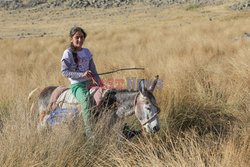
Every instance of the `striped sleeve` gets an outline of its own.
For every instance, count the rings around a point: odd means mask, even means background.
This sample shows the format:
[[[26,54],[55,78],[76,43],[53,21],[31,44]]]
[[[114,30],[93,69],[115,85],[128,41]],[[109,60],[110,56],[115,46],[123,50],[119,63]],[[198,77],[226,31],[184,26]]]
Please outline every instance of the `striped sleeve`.
[[[74,65],[73,59],[70,58],[70,56],[71,56],[69,51],[68,50],[65,50],[64,54],[63,52],[63,56],[61,60],[61,72],[64,77],[70,78],[76,80],[85,78],[82,76],[82,72],[78,72],[71,69],[74,69],[73,65]]]

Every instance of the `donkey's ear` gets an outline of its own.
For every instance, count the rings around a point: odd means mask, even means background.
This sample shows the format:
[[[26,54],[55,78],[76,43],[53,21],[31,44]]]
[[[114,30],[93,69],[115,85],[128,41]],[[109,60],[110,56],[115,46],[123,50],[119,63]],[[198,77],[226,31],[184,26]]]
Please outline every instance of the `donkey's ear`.
[[[146,88],[145,85],[145,81],[143,78],[139,83],[139,90],[142,95],[145,95]]]
[[[150,86],[149,91],[153,92],[156,86],[159,76],[158,74],[156,77],[155,75],[155,79],[154,77],[152,84]]]

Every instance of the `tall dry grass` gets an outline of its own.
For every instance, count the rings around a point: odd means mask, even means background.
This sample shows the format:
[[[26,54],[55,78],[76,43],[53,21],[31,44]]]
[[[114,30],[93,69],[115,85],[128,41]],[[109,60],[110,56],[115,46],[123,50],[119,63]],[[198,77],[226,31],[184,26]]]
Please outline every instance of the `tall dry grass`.
[[[5,39],[0,41],[1,58],[0,65],[0,74],[1,78],[0,91],[0,166],[200,166],[249,166],[250,162],[249,131],[250,116],[249,112],[250,74],[249,68],[250,60],[249,39],[239,37],[245,32],[249,31],[250,25],[247,21],[250,14],[244,13],[235,13],[224,15],[216,15],[214,22],[198,17],[193,17],[195,11],[187,11],[177,8],[184,13],[177,15],[187,15],[195,21],[185,22],[179,17],[168,20],[160,19],[150,19],[136,23],[107,25],[103,23],[107,28],[94,27],[95,23],[89,23],[88,27],[92,27],[85,44],[92,52],[99,72],[109,71],[114,68],[129,67],[146,67],[145,72],[129,71],[103,76],[103,79],[112,78],[126,79],[126,77],[151,78],[158,73],[163,81],[163,88],[155,91],[156,97],[162,111],[160,112],[161,128],[160,132],[151,136],[140,136],[131,140],[127,140],[119,136],[118,131],[114,131],[110,134],[103,133],[102,127],[105,123],[105,118],[98,122],[94,131],[94,137],[90,141],[84,137],[81,122],[72,133],[66,126],[59,126],[46,133],[39,133],[36,128],[37,114],[28,112],[30,105],[27,100],[28,93],[36,87],[44,87],[50,85],[69,85],[67,80],[60,75],[60,59],[63,51],[68,45],[67,37],[53,37],[14,39]],[[124,121],[136,122],[134,117]],[[132,123],[132,127],[137,128],[138,123]]]

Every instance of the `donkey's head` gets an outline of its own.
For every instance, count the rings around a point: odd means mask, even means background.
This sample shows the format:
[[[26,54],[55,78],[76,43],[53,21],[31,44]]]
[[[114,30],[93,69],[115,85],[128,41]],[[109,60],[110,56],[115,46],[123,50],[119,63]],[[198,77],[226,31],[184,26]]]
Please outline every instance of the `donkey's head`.
[[[149,89],[147,90],[145,86],[144,80],[141,80],[139,86],[139,92],[136,97],[134,106],[135,108],[135,114],[138,119],[143,127],[144,128],[145,128],[147,132],[152,133],[159,131],[160,127],[159,118],[158,119],[158,114],[160,111],[160,110],[156,102],[156,100],[153,94],[153,92],[158,80],[158,76],[156,76],[156,77],[153,81]]]

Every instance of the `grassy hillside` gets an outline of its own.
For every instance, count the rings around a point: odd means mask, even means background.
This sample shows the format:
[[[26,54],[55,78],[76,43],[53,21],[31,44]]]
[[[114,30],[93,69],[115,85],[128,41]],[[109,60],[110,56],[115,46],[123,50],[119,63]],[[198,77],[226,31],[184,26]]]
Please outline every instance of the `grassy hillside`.
[[[250,116],[249,108],[250,90],[250,39],[247,34],[250,30],[250,12],[239,12],[229,10],[227,5],[202,7],[178,6],[155,8],[150,8],[146,6],[135,6],[131,8],[122,8],[103,10],[90,9],[85,11],[78,9],[73,10],[47,9],[46,13],[39,10],[1,11],[0,34],[0,52],[0,72],[1,79],[0,90],[0,166],[198,166],[249,166],[250,146],[249,130]],[[120,138],[116,131],[109,135],[101,133],[105,118],[96,125],[95,138],[87,141],[80,124],[75,132],[70,132],[68,128],[63,126],[57,127],[49,133],[41,134],[36,130],[37,114],[30,112],[27,97],[30,91],[37,87],[44,87],[50,85],[69,85],[67,79],[62,77],[60,71],[60,60],[63,52],[68,45],[68,31],[72,25],[79,25],[85,28],[89,34],[84,45],[92,51],[98,72],[106,72],[115,68],[130,67],[144,67],[146,71],[126,71],[103,76],[104,80],[110,78],[126,79],[126,77],[151,78],[157,74],[163,79],[163,88],[154,92],[161,109],[160,117],[161,123],[161,129],[158,133],[151,136],[142,136],[128,140]],[[133,128],[138,128],[138,122],[134,117],[127,120]]]

